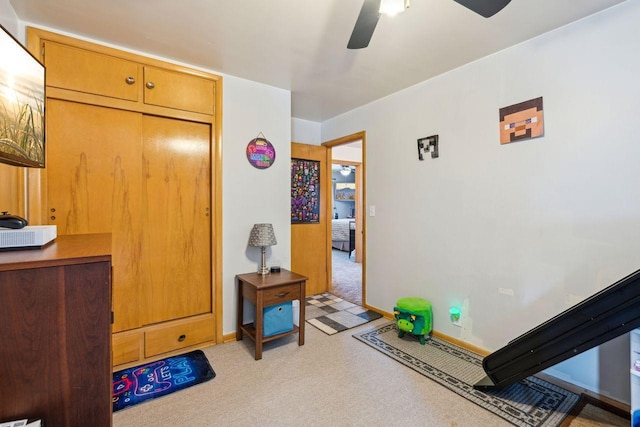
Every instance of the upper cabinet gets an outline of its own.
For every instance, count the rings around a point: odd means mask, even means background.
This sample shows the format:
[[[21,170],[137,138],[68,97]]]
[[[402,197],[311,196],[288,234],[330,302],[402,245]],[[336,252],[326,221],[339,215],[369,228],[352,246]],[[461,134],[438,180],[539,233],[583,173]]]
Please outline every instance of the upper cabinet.
[[[197,76],[171,71],[153,67],[144,67],[144,102],[148,104],[211,115],[215,104],[214,99],[214,81]]]
[[[165,62],[123,51],[79,40],[69,42],[69,38],[53,33],[39,30],[32,32],[31,46],[38,42],[38,50],[46,67],[47,97],[134,111],[162,116],[167,116],[202,122],[211,122],[216,110],[216,86],[220,77],[205,72]]]
[[[140,64],[119,58],[45,40],[43,44],[46,73],[47,85],[55,87],[131,101],[138,101]]]

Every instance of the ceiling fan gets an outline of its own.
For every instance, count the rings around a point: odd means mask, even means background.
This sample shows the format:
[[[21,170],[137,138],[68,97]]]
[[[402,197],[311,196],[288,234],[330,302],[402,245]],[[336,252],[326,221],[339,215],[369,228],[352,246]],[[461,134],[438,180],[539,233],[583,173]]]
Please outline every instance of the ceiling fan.
[[[367,47],[370,41],[380,16],[380,8],[382,0],[364,0],[364,2],[347,46],[350,49],[359,49]],[[453,0],[485,18],[489,18],[504,8],[512,0]],[[401,0],[406,7],[408,0]]]

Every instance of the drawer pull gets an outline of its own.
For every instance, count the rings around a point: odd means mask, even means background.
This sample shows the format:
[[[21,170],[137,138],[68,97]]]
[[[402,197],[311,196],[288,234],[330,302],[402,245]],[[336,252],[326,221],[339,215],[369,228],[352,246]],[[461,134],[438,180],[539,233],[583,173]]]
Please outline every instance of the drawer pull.
[[[277,297],[282,298],[289,294],[291,292],[287,291],[286,292],[282,292],[274,295]]]
[[[179,342],[183,342],[186,338],[186,336],[187,335],[183,334],[179,336],[178,340]]]
[[[131,85],[135,83],[135,78],[130,76],[126,78],[125,81],[128,85]]]
[[[150,81],[146,83],[146,87],[149,89],[153,89],[155,88],[155,84],[152,82]]]

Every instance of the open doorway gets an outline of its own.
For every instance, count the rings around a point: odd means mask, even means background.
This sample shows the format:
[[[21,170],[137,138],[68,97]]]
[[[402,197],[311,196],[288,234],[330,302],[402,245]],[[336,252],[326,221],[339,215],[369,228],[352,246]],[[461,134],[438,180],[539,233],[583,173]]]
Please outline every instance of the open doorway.
[[[342,298],[358,305],[365,306],[364,263],[365,258],[364,243],[364,155],[364,132],[325,143],[331,150],[331,200],[329,206],[331,206],[331,262],[330,266],[331,288],[332,293]]]

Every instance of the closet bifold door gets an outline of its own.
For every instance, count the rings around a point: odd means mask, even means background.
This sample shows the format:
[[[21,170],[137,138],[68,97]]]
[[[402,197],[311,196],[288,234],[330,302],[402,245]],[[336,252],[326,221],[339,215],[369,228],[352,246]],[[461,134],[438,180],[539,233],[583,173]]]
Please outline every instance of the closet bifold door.
[[[143,279],[144,311],[143,323],[147,325],[212,312],[211,278],[210,145],[211,125],[175,119],[144,115],[143,120],[143,162],[144,174],[142,194],[144,233],[142,245],[141,269],[146,272]]]
[[[142,115],[138,113],[54,99],[48,99],[47,104],[47,219],[49,224],[55,224],[59,235],[102,233],[112,233],[113,297],[113,310],[115,314],[113,332],[137,328],[142,325],[137,303],[140,299],[139,275],[141,227],[140,217],[141,183],[140,163]]]

